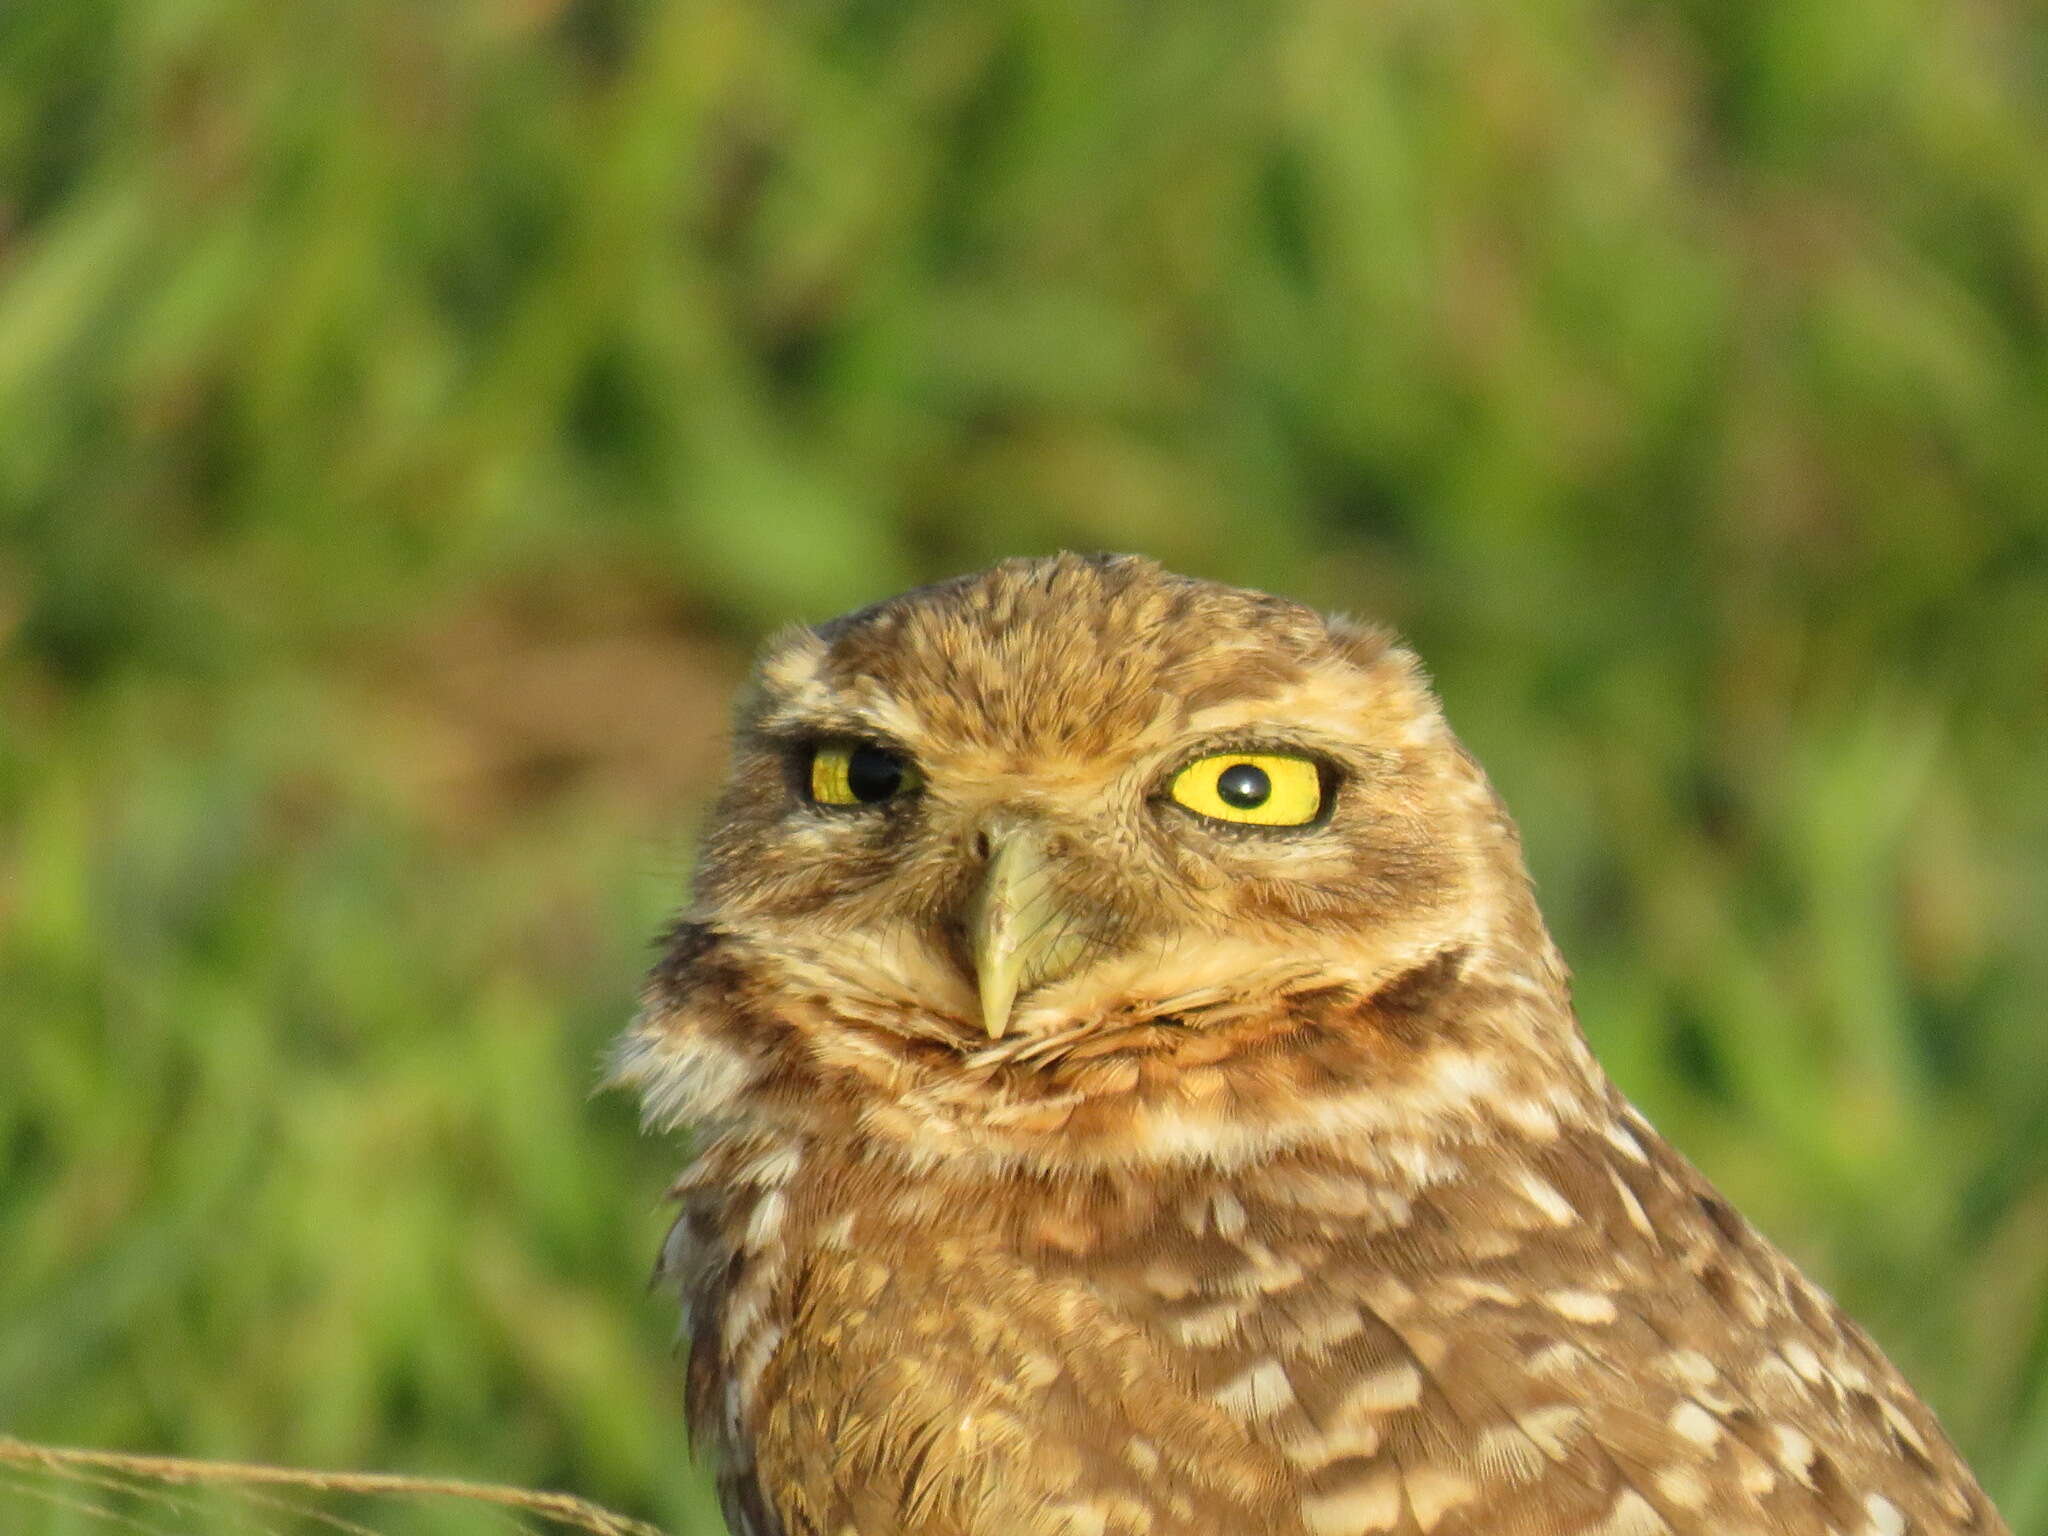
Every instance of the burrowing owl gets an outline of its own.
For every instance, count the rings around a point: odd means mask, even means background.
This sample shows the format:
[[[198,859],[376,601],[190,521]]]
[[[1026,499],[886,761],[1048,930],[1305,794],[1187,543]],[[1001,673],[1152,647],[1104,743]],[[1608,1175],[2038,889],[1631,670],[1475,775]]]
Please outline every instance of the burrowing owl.
[[[1266,1536],[1270,1533],[1995,1533],[2004,1527],[1928,1411],[1875,1348],[1621,1099],[1586,1049],[1503,806],[1449,730],[1412,657],[1382,632],[1260,594],[1177,577],[1132,557],[1009,562],[774,641],[741,708],[731,780],[709,831],[693,909],[675,931],[618,1061],[657,1126],[693,1125],[700,1138],[663,1265],[689,1304],[691,1422],[719,1454],[727,1518],[744,1536]]]

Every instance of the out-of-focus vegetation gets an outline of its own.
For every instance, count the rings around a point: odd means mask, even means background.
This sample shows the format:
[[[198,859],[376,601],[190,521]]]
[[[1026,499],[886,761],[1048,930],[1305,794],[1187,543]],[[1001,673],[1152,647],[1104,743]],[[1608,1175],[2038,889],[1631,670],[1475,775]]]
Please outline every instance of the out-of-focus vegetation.
[[[1935,1402],[2023,1534],[2048,1531],[2048,20],[2018,0],[1681,3],[1110,5],[1064,1],[718,4],[18,0],[0,8],[0,1429],[52,1441],[556,1484],[696,1534],[717,1528],[683,1448],[669,1301],[643,1293],[677,1147],[638,1139],[629,1104],[589,1090],[688,867],[688,829],[719,768],[722,701],[757,634],[1011,553],[1108,546],[1388,619],[1411,634],[1519,816],[1596,1045],[1653,1117],[1863,1318]],[[0,1528],[103,1529],[3,1484]],[[399,1509],[379,1529],[447,1529]]]

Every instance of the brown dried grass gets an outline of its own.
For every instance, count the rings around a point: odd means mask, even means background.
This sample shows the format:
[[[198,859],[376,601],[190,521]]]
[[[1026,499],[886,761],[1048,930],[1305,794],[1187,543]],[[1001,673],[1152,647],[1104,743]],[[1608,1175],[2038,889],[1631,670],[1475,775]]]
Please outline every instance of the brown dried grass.
[[[325,1509],[280,1497],[274,1490],[297,1490],[311,1495],[462,1501],[540,1520],[550,1530],[581,1532],[589,1536],[668,1536],[663,1530],[570,1494],[464,1480],[385,1473],[313,1470],[264,1464],[145,1455],[45,1445],[0,1435],[0,1466],[13,1472],[0,1483],[27,1497],[62,1506],[105,1522],[106,1527],[151,1532],[162,1529],[116,1506],[135,1499],[169,1513],[192,1512],[195,1504],[172,1489],[206,1487],[228,1490],[256,1510],[314,1524],[350,1536],[377,1536],[375,1528]]]

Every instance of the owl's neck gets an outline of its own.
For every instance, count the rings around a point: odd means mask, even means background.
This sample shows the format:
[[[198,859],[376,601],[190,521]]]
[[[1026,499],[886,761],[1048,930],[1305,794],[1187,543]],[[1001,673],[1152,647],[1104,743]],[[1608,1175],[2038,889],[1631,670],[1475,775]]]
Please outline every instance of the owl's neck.
[[[1571,1018],[1559,970],[1522,976],[1458,946],[1435,951],[1370,988],[1302,982],[1222,1018],[1099,1020],[1062,1034],[967,1054],[910,1020],[800,992],[745,950],[710,933],[683,936],[651,989],[646,1012],[621,1049],[617,1080],[640,1087],[648,1121],[721,1136],[833,1143],[919,1171],[1030,1172],[1195,1167],[1224,1172],[1327,1146],[1396,1187],[1422,1178],[1457,1145],[1504,1137],[1541,1139],[1607,1119],[1612,1097]]]

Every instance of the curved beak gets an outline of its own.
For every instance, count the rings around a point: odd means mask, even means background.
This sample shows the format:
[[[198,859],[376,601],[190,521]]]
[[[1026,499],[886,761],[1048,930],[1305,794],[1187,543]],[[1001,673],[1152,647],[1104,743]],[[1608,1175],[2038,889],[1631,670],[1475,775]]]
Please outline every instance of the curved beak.
[[[1060,897],[1042,832],[1031,826],[1008,824],[988,829],[990,851],[982,885],[967,910],[967,937],[985,1028],[991,1040],[1006,1033],[1017,994],[1069,973],[1087,952],[1091,940],[1084,914]]]

